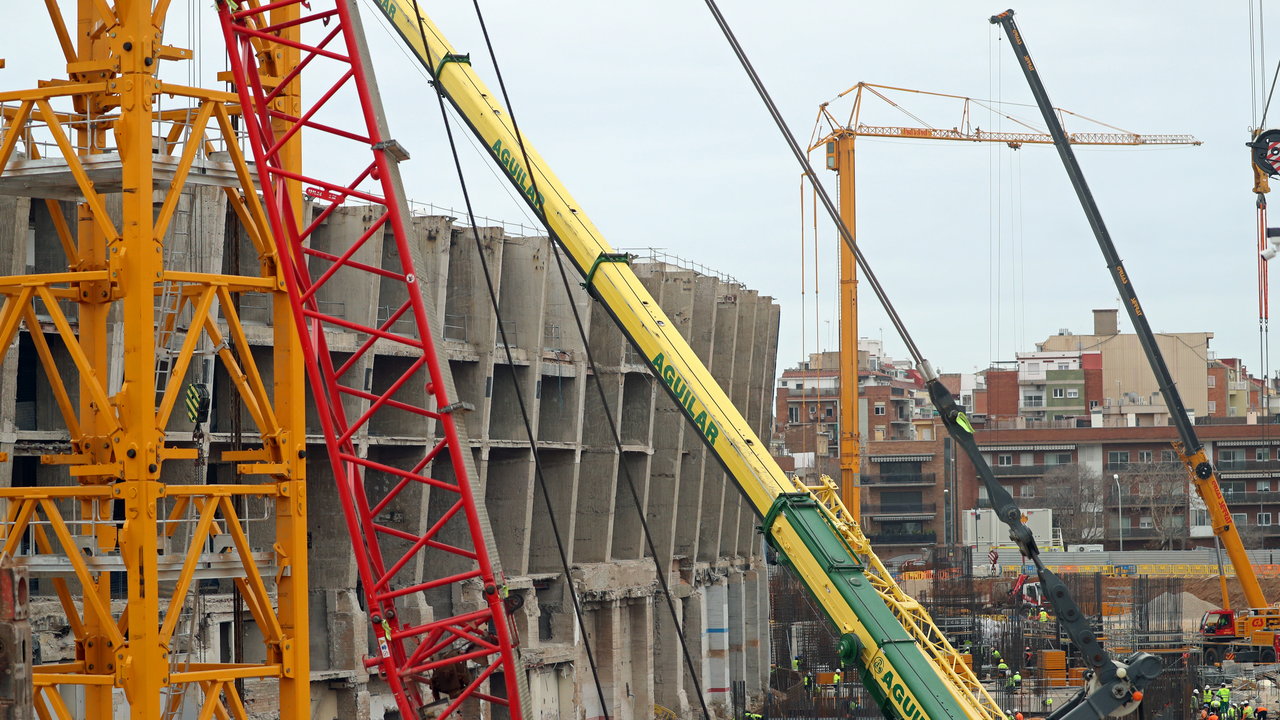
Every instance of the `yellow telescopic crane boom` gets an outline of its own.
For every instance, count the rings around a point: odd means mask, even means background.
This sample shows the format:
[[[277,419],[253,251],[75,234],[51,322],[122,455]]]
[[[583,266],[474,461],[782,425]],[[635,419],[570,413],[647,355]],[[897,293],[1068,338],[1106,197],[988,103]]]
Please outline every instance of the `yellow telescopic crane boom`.
[[[833,113],[828,102],[819,106],[818,125],[827,133],[808,150],[825,149],[825,167],[837,173],[839,204],[842,220],[857,240],[856,205],[855,139],[861,136],[885,139],[938,140],[1006,144],[1015,149],[1025,144],[1053,145],[1053,136],[1030,123],[1004,111],[1002,104],[956,95],[860,82],[837,95],[837,99],[852,96],[852,106],[847,120],[841,121]],[[861,519],[860,485],[861,441],[859,435],[857,346],[858,340],[856,263],[852,251],[842,243],[840,269],[840,317],[839,444],[841,497],[856,521]],[[1072,117],[1107,130],[1067,133],[1068,142],[1075,145],[1130,146],[1158,145],[1163,146],[1201,145],[1200,141],[1188,134],[1138,134],[1055,107],[1058,118]],[[895,92],[960,103],[960,118],[950,127],[935,127],[891,97]],[[861,121],[865,98],[869,102],[877,99],[913,120],[917,124],[904,126],[866,124]],[[1009,132],[984,130],[973,125],[974,109],[994,111],[1023,130]]]

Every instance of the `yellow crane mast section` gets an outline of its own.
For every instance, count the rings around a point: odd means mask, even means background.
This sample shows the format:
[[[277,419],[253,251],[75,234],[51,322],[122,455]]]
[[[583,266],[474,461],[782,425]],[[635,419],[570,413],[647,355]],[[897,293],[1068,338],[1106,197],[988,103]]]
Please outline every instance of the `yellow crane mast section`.
[[[410,0],[378,0],[377,4],[405,42],[441,86],[452,103],[558,239],[585,278],[588,286],[639,350],[744,495],[765,519],[770,542],[785,556],[852,648],[850,659],[857,658],[866,685],[881,702],[909,720],[929,718],[1003,718],[1003,713],[919,604],[904,593],[885,570],[857,525],[839,520],[838,513],[847,514],[837,497],[820,497],[804,492],[809,518],[832,529],[820,552],[815,552],[813,536],[802,534],[789,512],[778,512],[777,501],[801,495],[680,333],[628,265],[625,256],[617,254],[527,140],[521,145],[506,111],[471,68],[469,56],[458,54],[431,20]],[[876,609],[854,604],[847,598],[870,589]],[[848,581],[838,573],[855,567],[856,578]]]

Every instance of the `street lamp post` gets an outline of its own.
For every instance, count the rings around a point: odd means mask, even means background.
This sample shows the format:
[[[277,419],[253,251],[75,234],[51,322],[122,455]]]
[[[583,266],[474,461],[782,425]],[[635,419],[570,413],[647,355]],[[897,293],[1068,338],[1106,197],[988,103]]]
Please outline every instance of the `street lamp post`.
[[[1123,503],[1121,490],[1119,482],[1119,474],[1113,474],[1113,480],[1115,484],[1117,492],[1118,514],[1119,545],[1119,549],[1122,553],[1124,549],[1123,518]]]

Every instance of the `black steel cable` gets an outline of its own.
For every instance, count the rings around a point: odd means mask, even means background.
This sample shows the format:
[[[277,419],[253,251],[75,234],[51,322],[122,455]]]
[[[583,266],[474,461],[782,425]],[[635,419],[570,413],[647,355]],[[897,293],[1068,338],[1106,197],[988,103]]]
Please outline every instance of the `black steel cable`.
[[[844,224],[836,207],[825,188],[818,180],[814,170],[745,53],[714,0],[705,0],[708,7],[778,128],[840,233],[843,240],[853,253],[860,269],[916,364],[921,365],[927,362],[919,350],[888,296],[853,237],[851,230]]]
[[[674,603],[667,578],[668,568],[663,567],[662,560],[656,550],[643,505],[624,455],[622,440],[597,368],[577,304],[569,302],[576,327],[583,342],[584,352],[618,452],[618,462],[625,478],[636,509],[648,550],[654,561],[657,577],[669,610],[687,668],[704,718],[711,719],[700,680],[695,668],[679,614]],[[531,164],[488,32],[478,0],[472,0],[508,115],[526,167],[532,169]],[[553,251],[566,292],[571,295],[571,287],[561,254],[554,246]],[[541,217],[551,239],[556,242],[561,242],[543,214],[534,209],[535,213]],[[536,179],[531,171],[528,177],[533,191],[537,194]]]
[[[608,720],[610,716],[579,596],[572,582],[571,571],[559,525],[546,481],[536,439],[534,434],[502,318],[497,294],[478,230],[468,189],[447,114],[443,91],[438,80],[435,84],[440,109],[478,255],[503,346],[521,417],[528,438],[535,467],[535,475],[543,496],[569,594],[572,600],[576,619],[582,634],[582,641],[604,718]],[[424,51],[428,47],[418,0],[412,0]],[[518,703],[521,699],[511,699]]]

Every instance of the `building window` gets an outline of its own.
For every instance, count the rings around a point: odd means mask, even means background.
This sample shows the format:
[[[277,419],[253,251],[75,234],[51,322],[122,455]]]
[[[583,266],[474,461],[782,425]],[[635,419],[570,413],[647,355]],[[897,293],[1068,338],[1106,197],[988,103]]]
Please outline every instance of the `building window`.
[[[1247,523],[1247,515],[1244,513],[1234,513],[1230,516],[1232,517],[1232,522],[1239,528],[1245,526]]]
[[[1070,453],[1046,453],[1045,460],[1045,465],[1066,465],[1071,464],[1072,458]]]
[[[1035,488],[1033,484],[1028,483],[1021,486],[1019,492],[1020,497],[1025,498],[1035,498]]]
[[[799,415],[798,408],[794,406],[790,406],[788,409],[788,421],[791,423],[797,423],[799,420]]]
[[[1099,407],[1099,401],[1095,400],[1090,400],[1089,403],[1089,407],[1091,410]]]
[[[1139,527],[1143,529],[1150,529],[1154,527],[1152,518],[1149,516],[1142,516],[1139,521]]]
[[[1012,454],[999,454],[997,457],[997,465],[1006,467],[1013,465],[1013,458]]]
[[[1217,412],[1216,401],[1212,400],[1208,400],[1208,412],[1213,413]]]
[[[1071,368],[1070,367],[1068,363],[1058,363],[1057,368],[1059,370],[1068,370]]]
[[[1161,450],[1161,463],[1173,463],[1177,462],[1177,458],[1175,452],[1171,450]]]
[[[1270,480],[1259,480],[1256,484],[1256,490],[1259,492],[1270,492]]]
[[[796,390],[797,389],[803,389],[804,385],[802,381],[797,381],[795,385]],[[785,382],[784,385],[785,387]]]
[[[825,416],[829,418],[833,417],[834,411],[833,407],[829,406],[825,408]]]
[[[1072,389],[1067,389],[1066,393],[1066,397],[1074,399],[1079,397],[1079,390],[1074,388],[1070,388]]]
[[[1255,448],[1255,461],[1265,461],[1269,460],[1269,448]]]
[[[1232,449],[1225,449],[1218,451],[1218,464],[1221,469],[1242,469],[1244,459],[1242,450]]]
[[[1216,375],[1210,374],[1207,378],[1207,388],[1216,388]]]
[[[1246,492],[1246,482],[1237,480],[1235,481],[1221,481],[1221,487],[1224,497],[1230,502],[1235,494],[1242,494]]]
[[[1270,512],[1259,512],[1257,515],[1257,526],[1270,526],[1272,523],[1272,516]]]
[[[1065,397],[1065,390],[1062,388],[1054,388],[1052,391],[1052,397],[1056,399],[1061,399]]]
[[[1107,465],[1120,465],[1130,463],[1130,453],[1127,451],[1109,451],[1107,455]]]
[[[886,409],[883,403],[877,403],[874,409],[874,414],[877,415],[882,416],[886,414]]]
[[[1139,451],[1138,456],[1139,462],[1147,463],[1152,462],[1153,458],[1153,452],[1148,450]]]

